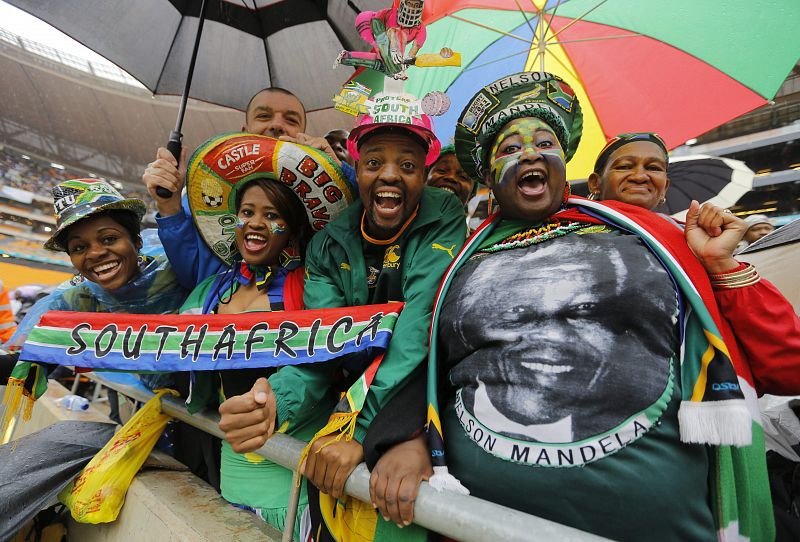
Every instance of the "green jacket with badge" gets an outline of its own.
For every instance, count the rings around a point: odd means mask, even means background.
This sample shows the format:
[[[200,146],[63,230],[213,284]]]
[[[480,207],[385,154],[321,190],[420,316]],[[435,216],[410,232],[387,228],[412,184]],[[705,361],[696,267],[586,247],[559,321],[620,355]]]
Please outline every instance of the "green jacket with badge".
[[[404,301],[405,306],[396,323],[390,345],[370,388],[365,404],[358,418],[355,437],[361,443],[373,417],[391,398],[417,366],[427,358],[428,337],[433,301],[442,276],[465,241],[466,227],[463,208],[457,198],[442,190],[425,186],[416,218],[396,241],[404,246],[399,260],[404,298],[384,301]],[[307,250],[304,301],[306,309],[367,305],[369,292],[366,266],[362,247],[361,222],[364,206],[358,200],[313,238]],[[309,366],[286,366],[269,379],[277,399],[278,427],[288,422],[290,428],[302,423],[305,417],[319,401],[330,400],[332,409],[338,397],[332,397],[331,386],[335,364],[320,364]]]

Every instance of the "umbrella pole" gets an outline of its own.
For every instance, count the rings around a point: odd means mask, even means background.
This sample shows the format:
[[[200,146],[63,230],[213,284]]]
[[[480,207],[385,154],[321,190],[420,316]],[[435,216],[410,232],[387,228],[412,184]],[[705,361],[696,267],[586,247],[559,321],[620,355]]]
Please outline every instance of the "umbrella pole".
[[[195,66],[197,56],[205,19],[206,0],[202,0],[198,22],[198,26],[188,71],[184,90],[182,95],[175,127],[170,134],[167,148],[179,163],[182,149],[182,135],[181,131]],[[157,196],[167,199],[171,198],[173,193],[162,187],[156,188]]]

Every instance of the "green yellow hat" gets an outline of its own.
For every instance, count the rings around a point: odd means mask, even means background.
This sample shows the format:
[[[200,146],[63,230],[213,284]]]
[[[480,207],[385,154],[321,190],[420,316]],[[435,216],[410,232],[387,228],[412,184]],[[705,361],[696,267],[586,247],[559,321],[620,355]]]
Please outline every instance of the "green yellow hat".
[[[336,217],[354,201],[354,195],[341,170],[325,152],[313,148],[260,135],[232,132],[228,132],[213,137],[201,145],[190,158],[187,168],[187,181],[186,186],[189,206],[200,234],[212,251],[225,262],[231,264],[236,252],[232,249],[238,220],[235,206],[237,192],[250,181],[260,178],[272,179],[286,185],[298,198],[306,209],[308,220],[313,230],[319,230]]]
[[[57,184],[52,190],[56,222],[56,228],[51,237],[44,244],[44,248],[55,251],[66,251],[66,247],[59,242],[58,238],[65,229],[82,219],[103,211],[114,210],[124,210],[132,212],[141,220],[146,212],[146,206],[144,202],[138,199],[126,199],[107,182],[95,179],[73,179]]]
[[[483,88],[470,100],[458,119],[455,132],[455,143],[456,155],[463,168],[473,178],[484,179],[491,142],[501,128],[511,120],[527,117],[538,117],[550,125],[564,150],[567,162],[574,155],[581,137],[583,119],[580,105],[574,91],[558,76],[545,72],[521,72],[501,78]]]

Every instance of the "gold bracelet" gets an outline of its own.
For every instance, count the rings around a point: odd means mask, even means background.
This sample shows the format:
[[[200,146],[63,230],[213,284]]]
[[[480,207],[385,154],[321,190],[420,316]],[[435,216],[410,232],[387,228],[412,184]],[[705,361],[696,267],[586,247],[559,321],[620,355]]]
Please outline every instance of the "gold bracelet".
[[[755,284],[760,281],[760,276],[755,268],[752,264],[748,264],[745,268],[741,270],[727,273],[715,274],[710,274],[709,277],[713,289],[732,289],[745,287]]]

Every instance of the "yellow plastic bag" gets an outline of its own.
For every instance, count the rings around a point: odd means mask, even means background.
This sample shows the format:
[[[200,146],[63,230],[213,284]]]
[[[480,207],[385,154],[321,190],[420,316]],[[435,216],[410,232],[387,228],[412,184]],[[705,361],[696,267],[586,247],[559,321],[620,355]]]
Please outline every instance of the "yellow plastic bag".
[[[176,391],[162,389],[156,391],[156,395],[143,406],[98,453],[88,464],[79,476],[68,485],[59,495],[59,500],[69,508],[72,516],[77,522],[94,524],[111,522],[116,519],[124,503],[125,496],[133,478],[147,458],[171,417],[161,412],[161,396],[167,393],[178,395]]]

